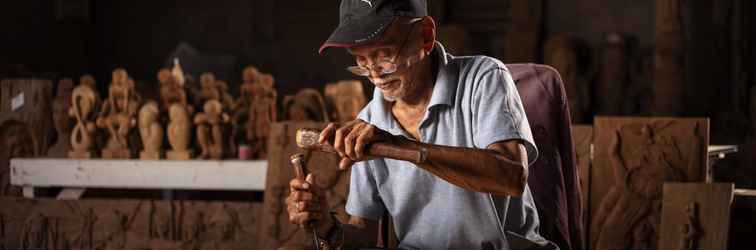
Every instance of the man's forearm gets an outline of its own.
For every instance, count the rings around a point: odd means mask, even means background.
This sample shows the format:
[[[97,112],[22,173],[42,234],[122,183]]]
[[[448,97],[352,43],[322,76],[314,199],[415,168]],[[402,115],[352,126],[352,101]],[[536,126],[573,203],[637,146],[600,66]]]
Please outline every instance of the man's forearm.
[[[527,167],[527,157],[524,147],[519,143],[520,148],[518,157],[511,156],[511,158],[519,158],[517,161],[507,158],[503,153],[493,149],[480,149],[435,145],[422,143],[402,138],[398,140],[398,144],[406,147],[425,150],[427,154],[426,161],[418,166],[451,183],[465,189],[499,195],[507,195],[518,196],[522,194],[526,183],[528,174]]]

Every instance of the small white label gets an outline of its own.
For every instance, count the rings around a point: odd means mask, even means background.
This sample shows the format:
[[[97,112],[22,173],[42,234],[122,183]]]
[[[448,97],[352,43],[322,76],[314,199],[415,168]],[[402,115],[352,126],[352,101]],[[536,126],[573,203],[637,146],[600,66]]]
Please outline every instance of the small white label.
[[[20,93],[11,100],[11,111],[15,111],[19,109],[24,106],[25,101],[24,98],[24,93]]]

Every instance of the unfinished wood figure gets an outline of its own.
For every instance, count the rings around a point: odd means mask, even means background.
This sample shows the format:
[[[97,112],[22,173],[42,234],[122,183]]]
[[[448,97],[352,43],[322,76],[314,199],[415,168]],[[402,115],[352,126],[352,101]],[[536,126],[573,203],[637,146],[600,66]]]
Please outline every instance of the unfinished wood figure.
[[[143,149],[140,153],[140,159],[147,160],[153,160],[160,159],[161,150],[162,150],[163,135],[164,133],[163,128],[159,121],[159,109],[157,103],[153,101],[149,101],[143,105],[139,113],[139,120],[138,122],[139,130],[143,146]]]
[[[170,70],[166,69],[161,69],[158,73],[158,78],[160,85],[160,93],[162,106],[162,110],[168,110],[172,104],[179,104],[183,106],[189,107],[188,104],[186,92],[184,87],[174,74]]]
[[[200,77],[201,90],[199,96],[198,101],[203,105],[210,100],[221,100],[221,93],[217,85],[217,82],[214,75],[211,73],[203,73]]]
[[[72,150],[68,154],[68,158],[81,159],[86,159],[94,157],[94,133],[95,129],[94,114],[95,107],[99,105],[99,98],[93,85],[95,81],[85,80],[82,76],[82,81],[73,91],[71,97],[71,106],[67,115],[75,119],[75,124],[70,137],[70,141]]]
[[[74,81],[68,78],[64,78],[59,81],[57,88],[57,93],[53,102],[52,113],[53,121],[57,135],[57,140],[48,150],[46,154],[47,157],[66,158],[71,145],[70,140],[70,136],[73,123],[73,119],[68,115],[71,104],[72,91],[74,87]]]
[[[662,203],[662,188],[665,182],[693,182],[706,180],[707,167],[708,121],[703,119],[641,118],[614,118],[598,117],[595,124],[595,156],[591,170],[591,239],[592,249],[657,249],[661,216],[659,209]]]
[[[223,125],[229,122],[230,120],[229,116],[223,112],[222,104],[217,100],[210,100],[205,103],[203,113],[198,113],[195,117],[194,122],[197,127],[197,140],[201,150],[197,158],[204,159],[208,158],[215,159],[221,159],[223,155],[224,144],[225,140],[223,134]]]
[[[172,149],[166,152],[166,158],[170,160],[189,160],[192,156],[192,152],[189,148],[191,127],[191,118],[186,106],[179,104],[172,104],[169,108],[169,122],[167,132],[168,141]]]
[[[548,39],[544,49],[545,64],[554,67],[559,73],[564,83],[565,90],[569,101],[571,120],[574,123],[582,123],[587,121],[587,116],[590,111],[591,104],[590,97],[590,89],[587,81],[579,75],[579,71],[575,46],[571,38],[565,34],[558,34]]]
[[[106,130],[109,136],[105,147],[102,151],[102,157],[108,159],[126,159],[130,158],[130,154],[128,136],[131,130],[136,124],[136,118],[139,101],[139,98],[135,91],[133,80],[129,78],[125,69],[117,69],[113,71],[113,78],[108,91],[109,96],[104,102],[99,116],[96,122],[98,127]]]
[[[355,120],[360,111],[366,105],[366,100],[361,82],[356,80],[347,80],[331,84],[327,84],[324,90],[326,101],[329,105],[331,114],[330,113],[331,120],[342,123]]]

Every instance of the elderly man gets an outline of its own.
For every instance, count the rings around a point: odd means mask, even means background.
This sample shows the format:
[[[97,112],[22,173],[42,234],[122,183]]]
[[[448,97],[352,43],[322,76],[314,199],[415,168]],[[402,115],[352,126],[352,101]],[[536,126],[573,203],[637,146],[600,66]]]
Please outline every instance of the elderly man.
[[[435,20],[428,16],[425,0],[342,0],[340,11],[340,25],[322,46],[320,52],[330,47],[343,47],[355,58],[357,65],[346,69],[357,75],[367,77],[376,87],[372,101],[361,111],[357,120],[340,125],[330,124],[321,133],[320,143],[332,143],[342,157],[339,167],[343,169],[352,167],[351,184],[346,210],[353,217],[348,225],[343,225],[329,215],[323,190],[316,186],[311,175],[305,181],[295,180],[290,181],[291,194],[287,199],[289,217],[292,222],[306,227],[310,221],[317,221],[318,240],[321,247],[332,249],[351,240],[354,231],[375,230],[378,221],[386,211],[394,220],[394,226],[400,249],[558,249],[537,233],[539,221],[527,183],[528,163],[535,160],[537,153],[525,113],[510,73],[500,61],[486,56],[453,57],[436,40]],[[425,156],[423,163],[417,164],[392,159],[367,157],[365,152],[366,146],[374,142],[384,142],[421,151]]]

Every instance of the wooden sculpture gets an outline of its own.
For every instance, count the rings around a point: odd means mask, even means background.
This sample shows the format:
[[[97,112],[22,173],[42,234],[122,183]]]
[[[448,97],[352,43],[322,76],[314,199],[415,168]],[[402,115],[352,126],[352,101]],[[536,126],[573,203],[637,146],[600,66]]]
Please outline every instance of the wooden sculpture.
[[[622,115],[625,109],[624,98],[627,93],[628,79],[628,55],[626,43],[626,38],[619,34],[615,33],[611,33],[606,35],[602,50],[599,69],[599,80],[597,90],[598,93],[596,101],[597,107],[596,113],[602,115]]]
[[[291,95],[284,97],[284,109],[287,120],[294,121],[311,121],[328,122],[329,120],[325,107],[325,103],[321,94],[316,90],[307,88],[299,91],[296,95],[292,96]]]
[[[217,88],[217,83],[215,77],[212,73],[203,73],[200,77],[201,90],[199,96],[198,101],[203,105],[210,100],[221,100],[221,94],[218,87]]]
[[[143,146],[143,149],[140,153],[140,159],[146,160],[153,159],[160,159],[160,154],[162,149],[163,135],[163,128],[159,121],[159,109],[157,103],[153,101],[149,101],[143,105],[139,112],[139,120],[138,122],[139,130]]]
[[[70,141],[72,150],[68,154],[68,158],[83,159],[93,158],[93,153],[95,124],[93,120],[93,115],[95,107],[99,105],[99,98],[93,86],[95,81],[82,77],[80,83],[73,91],[71,97],[71,106],[68,114],[75,119],[75,124],[70,137]]]
[[[197,140],[201,150],[197,158],[203,159],[207,158],[216,159],[220,159],[223,157],[224,139],[222,126],[230,120],[229,116],[223,112],[221,103],[217,100],[210,100],[205,103],[203,113],[200,113],[195,116],[194,122],[197,126]]]
[[[552,37],[546,42],[545,49],[545,64],[552,66],[558,71],[564,83],[565,90],[567,95],[570,108],[571,120],[574,123],[583,123],[587,121],[587,116],[590,111],[590,91],[588,82],[579,75],[577,57],[573,41],[565,34],[559,34]]]
[[[70,139],[71,130],[73,125],[73,119],[68,115],[71,104],[71,97],[74,86],[74,81],[68,78],[65,78],[59,81],[57,94],[53,102],[52,112],[53,120],[57,134],[57,139],[55,144],[48,148],[47,155],[48,157],[65,158],[71,146]]]
[[[225,81],[218,80],[217,82],[216,80],[216,85],[220,94],[221,98],[220,100],[222,104],[224,109],[231,110],[235,107],[235,102],[233,98],[229,92],[228,85]]]
[[[655,23],[654,70],[653,99],[652,112],[657,115],[679,115],[683,110],[684,106],[685,84],[683,77],[685,73],[684,57],[686,52],[683,48],[683,30],[682,9],[683,2],[676,0],[660,0],[655,2]]]
[[[665,182],[681,182],[702,181],[706,179],[707,167],[708,123],[703,119],[627,118],[608,118],[598,117],[596,121],[595,156],[591,172],[591,249],[657,249],[660,227],[663,186]]]
[[[660,237],[658,249],[685,250],[720,249],[741,249],[742,244],[727,245],[739,241],[732,239],[733,235],[738,233],[738,227],[730,224],[738,215],[731,210],[733,206],[734,183],[668,183],[664,185]],[[751,230],[745,230],[745,234]]]
[[[272,87],[273,83],[272,77],[264,75],[263,80],[259,83],[253,85],[252,89],[252,103],[249,108],[248,113],[248,121],[245,130],[246,138],[249,142],[251,150],[251,155],[256,158],[266,158],[267,152],[267,143],[269,136],[271,124],[277,121],[276,99],[277,95],[275,91]]]
[[[179,104],[184,106],[188,106],[187,97],[186,92],[183,85],[178,81],[176,76],[168,69],[161,69],[158,73],[158,79],[160,83],[160,91],[161,101],[163,106],[163,110],[167,110],[173,104]]]
[[[130,131],[136,124],[135,116],[138,108],[139,98],[136,94],[134,88],[134,82],[128,76],[127,72],[123,69],[115,69],[112,74],[113,78],[109,90],[109,96],[102,105],[101,113],[96,122],[98,127],[105,129],[108,133],[109,137],[105,147],[102,151],[102,157],[108,159],[125,159],[130,158],[128,135]]]
[[[169,123],[167,131],[167,135],[171,150],[166,152],[166,158],[170,160],[187,160],[191,158],[192,152],[189,148],[191,122],[189,113],[186,107],[180,104],[174,104],[169,107]]]
[[[331,120],[342,123],[355,120],[360,111],[366,105],[366,100],[361,82],[356,80],[348,80],[326,85],[324,93],[327,102],[331,108],[331,112],[330,116]]]

